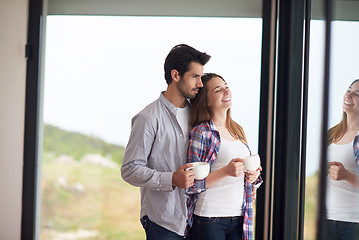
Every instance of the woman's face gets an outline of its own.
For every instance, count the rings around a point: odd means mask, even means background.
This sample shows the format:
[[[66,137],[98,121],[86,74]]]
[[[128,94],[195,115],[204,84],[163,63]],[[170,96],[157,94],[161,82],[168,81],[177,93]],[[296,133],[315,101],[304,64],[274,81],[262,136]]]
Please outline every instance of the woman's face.
[[[231,92],[226,82],[222,79],[218,77],[213,78],[207,82],[207,93],[208,103],[213,112],[224,110],[228,110],[232,105],[231,96]]]
[[[357,82],[350,86],[347,91],[344,95],[343,102],[343,111],[347,113],[347,114],[354,113],[359,114],[359,82]]]

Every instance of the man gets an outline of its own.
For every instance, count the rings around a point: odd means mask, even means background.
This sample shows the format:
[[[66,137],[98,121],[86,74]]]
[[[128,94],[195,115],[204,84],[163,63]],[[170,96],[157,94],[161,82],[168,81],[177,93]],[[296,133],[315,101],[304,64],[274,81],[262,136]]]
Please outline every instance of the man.
[[[125,153],[121,170],[122,178],[127,182],[135,186],[139,186],[141,191],[141,222],[145,230],[148,240],[183,239],[185,234],[187,214],[185,188],[193,186],[194,178],[193,171],[184,171],[191,165],[186,163],[189,130],[191,130],[190,121],[191,108],[187,99],[193,99],[203,85],[201,79],[203,72],[203,66],[209,61],[210,56],[184,44],[180,44],[172,48],[165,60],[164,68],[166,81],[168,85],[167,90],[161,93],[158,99],[146,107],[132,119],[132,130]]]

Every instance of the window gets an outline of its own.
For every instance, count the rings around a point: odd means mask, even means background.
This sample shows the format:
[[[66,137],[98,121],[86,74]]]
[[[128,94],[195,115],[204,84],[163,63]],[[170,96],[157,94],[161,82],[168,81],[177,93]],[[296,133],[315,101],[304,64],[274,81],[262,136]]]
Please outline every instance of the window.
[[[258,195],[260,201],[266,202],[266,205],[261,203],[258,213],[264,214],[265,223],[260,223],[260,227],[267,224],[264,239],[292,239],[291,236],[300,237],[296,231],[301,229],[301,223],[299,209],[304,199],[299,199],[297,192],[300,178],[304,176],[300,171],[300,155],[304,153],[297,147],[302,139],[294,137],[303,125],[297,121],[301,115],[301,99],[297,98],[302,92],[302,78],[303,74],[301,65],[304,61],[302,56],[304,45],[300,40],[303,39],[302,14],[305,1],[290,1],[290,4],[285,1],[264,1],[263,12],[263,39],[269,41],[256,42],[263,45],[261,71],[261,76],[257,75],[256,87],[259,87],[259,76],[261,78],[261,96],[260,109],[261,117],[260,124],[262,131],[258,132],[260,136],[259,151],[265,155],[266,172],[263,174],[267,180],[263,189],[265,196]],[[210,4],[193,4],[185,2],[177,7],[164,6],[158,1],[154,1],[143,3],[142,7],[134,6],[131,1],[118,1],[118,3],[104,2],[103,8],[91,3],[81,6],[81,0],[67,2],[52,0],[44,4],[44,15],[116,15],[147,16],[149,20],[153,16],[161,16],[162,19],[169,16],[181,16],[183,21],[189,20],[183,16],[197,17],[192,21],[215,20],[207,17],[226,17],[219,21],[226,21],[244,17],[248,20],[261,17],[261,3],[257,1],[236,1],[235,5],[227,5],[221,2],[220,7],[215,1]],[[25,142],[23,217],[22,236],[33,236],[33,212],[34,208],[33,195],[38,188],[34,188],[34,179],[37,173],[36,168],[39,152],[36,151],[38,146],[42,146],[41,133],[42,125],[40,125],[42,117],[38,120],[39,112],[42,113],[42,102],[38,103],[41,98],[38,90],[38,59],[36,47],[33,53],[33,60],[28,60],[27,106],[26,111]],[[206,71],[229,73],[238,66],[242,66],[240,62],[242,58],[239,54],[234,55],[235,61],[240,63],[234,67],[224,64],[228,68],[218,69],[214,61],[216,56],[224,56],[225,51],[218,51],[214,46],[199,39],[193,38],[193,42],[187,42],[199,49],[207,52],[213,56],[212,65],[208,64]],[[347,9],[356,9],[355,1],[344,1],[340,6],[335,0],[336,14],[343,10],[340,16],[336,15],[337,20],[345,21],[355,21],[355,11],[343,11]],[[79,129],[66,125],[66,121],[61,121],[61,127],[66,130],[78,131],[83,134],[103,138],[110,143],[118,141],[101,135],[106,131],[100,130],[96,131],[85,129],[85,124],[79,124]],[[30,26],[36,26],[35,31],[40,26],[41,2],[30,0]],[[60,125],[46,118],[47,112],[51,111],[51,105],[46,105],[46,88],[51,89],[51,85],[46,86],[46,78],[44,84],[40,83],[41,88],[44,87],[44,120],[51,124]],[[40,45],[37,32],[29,31],[29,47]],[[344,77],[342,70],[333,65],[332,80]],[[225,76],[233,90],[237,88],[231,82],[232,76],[247,74],[245,70]],[[163,85],[149,92],[148,99],[154,99],[163,88]],[[97,222],[93,226],[99,223],[102,217],[100,211],[101,205],[97,205],[94,216]],[[50,154],[44,153],[42,157],[44,164],[51,163]],[[106,176],[105,170],[97,168],[94,174],[102,177]],[[245,120],[239,111],[234,117],[241,123],[245,124]],[[87,228],[85,232],[90,238],[99,233]],[[102,72],[101,77],[106,75],[108,67],[116,68],[110,64],[101,68]],[[145,101],[137,106],[137,110],[133,108],[128,111],[136,112],[150,101]],[[166,55],[170,47],[179,42],[173,42],[167,46],[163,54]],[[161,72],[153,72],[156,80],[163,76]],[[78,172],[77,176],[80,180],[84,179],[86,174]],[[72,233],[80,232],[82,228],[71,228]],[[320,9],[324,6],[313,4],[313,10]],[[68,186],[80,182],[66,180]],[[44,78],[48,77],[46,67],[51,65],[45,62],[45,73]],[[51,222],[41,225],[50,228],[54,226]],[[58,194],[69,200],[68,194],[64,193]],[[158,71],[162,68],[145,69],[152,74],[152,69]],[[342,22],[354,29],[351,22]],[[291,106],[289,114],[285,113],[288,108],[287,102]],[[240,26],[235,31],[241,34],[242,30]],[[337,31],[335,27],[337,23],[333,22],[333,32]],[[225,61],[219,60],[222,64],[229,60],[225,57]],[[257,132],[247,133],[253,137]],[[84,30],[79,28],[74,34]],[[211,36],[218,41],[219,36]],[[243,125],[246,130],[252,127]],[[73,89],[66,89],[67,94]],[[252,142],[255,146],[255,140],[248,139]],[[83,17],[73,16],[75,18],[83,19]],[[356,38],[348,36],[347,40]],[[347,28],[342,25],[341,30]],[[222,44],[215,44],[221,48]],[[241,93],[234,93],[240,97]],[[63,233],[70,233],[66,229]],[[167,1],[168,5],[174,2]],[[73,44],[76,39],[70,40]],[[108,157],[105,153],[102,158]],[[262,32],[257,36],[261,38]],[[69,87],[74,86],[73,81]],[[310,80],[314,77],[311,73]],[[255,106],[260,103],[255,101]],[[111,98],[111,94],[105,97]],[[238,100],[238,104],[244,101]],[[245,109],[245,105],[239,108]],[[107,45],[102,48],[108,49]],[[299,10],[294,12],[293,8]],[[272,116],[268,114],[271,110]],[[94,122],[96,126],[101,125]],[[240,37],[246,36],[243,33]],[[42,224],[39,218],[39,225]],[[70,16],[60,16],[65,18]],[[328,66],[324,66],[328,71]],[[285,181],[286,185],[281,184]],[[123,17],[114,17],[118,19]],[[87,221],[81,221],[82,224]]]
[[[148,104],[158,98],[160,92],[166,90],[167,85],[163,76],[163,62],[171,47],[184,42],[213,56],[205,68],[205,72],[214,72],[223,76],[232,90],[234,102],[232,109],[233,118],[244,127],[252,151],[257,152],[258,138],[260,69],[262,20],[258,18],[127,17],[114,16],[48,16],[46,24],[43,113],[44,131],[42,157],[40,227],[40,239],[54,239],[70,236],[74,238],[86,237],[90,239],[144,239],[144,232],[139,222],[140,202],[139,188],[131,186],[122,180],[119,172],[125,147],[131,130],[131,118]],[[182,30],[172,35],[167,32],[175,26],[181,26]]]

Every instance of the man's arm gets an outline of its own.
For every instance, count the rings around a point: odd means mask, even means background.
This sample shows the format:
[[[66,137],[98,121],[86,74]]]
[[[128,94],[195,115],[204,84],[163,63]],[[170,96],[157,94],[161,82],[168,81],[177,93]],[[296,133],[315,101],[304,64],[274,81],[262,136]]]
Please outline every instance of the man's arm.
[[[121,175],[124,180],[132,185],[145,188],[156,191],[172,191],[175,186],[183,188],[189,187],[193,185],[194,177],[193,171],[185,171],[185,168],[191,167],[189,163],[182,166],[174,172],[161,172],[148,167],[148,162],[147,160],[152,148],[156,134],[157,127],[155,125],[151,120],[140,114],[134,117],[132,121],[132,129],[129,141],[126,149],[121,168]]]
[[[132,185],[140,187],[145,187],[152,190],[159,191],[173,191],[172,182],[172,172],[160,172],[150,168],[147,165],[147,160],[152,148],[156,133],[156,128],[150,119],[147,119],[143,114],[137,114],[132,120],[132,128],[130,137],[126,149],[121,168],[121,175],[124,180]]]

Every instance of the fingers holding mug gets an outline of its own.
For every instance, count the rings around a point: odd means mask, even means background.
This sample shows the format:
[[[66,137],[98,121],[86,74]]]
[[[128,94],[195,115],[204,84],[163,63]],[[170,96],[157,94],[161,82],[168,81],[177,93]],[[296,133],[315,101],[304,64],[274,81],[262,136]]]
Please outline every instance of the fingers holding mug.
[[[246,179],[249,183],[254,183],[258,178],[262,169],[261,165],[260,164],[260,158],[258,154],[254,154],[256,155],[251,155],[245,158],[244,159],[244,167],[245,171]]]
[[[210,168],[209,163],[205,162],[194,162],[190,164],[190,166],[185,169],[185,171],[189,171],[190,170],[194,172],[195,179],[197,180],[201,180],[207,177],[210,171]]]

